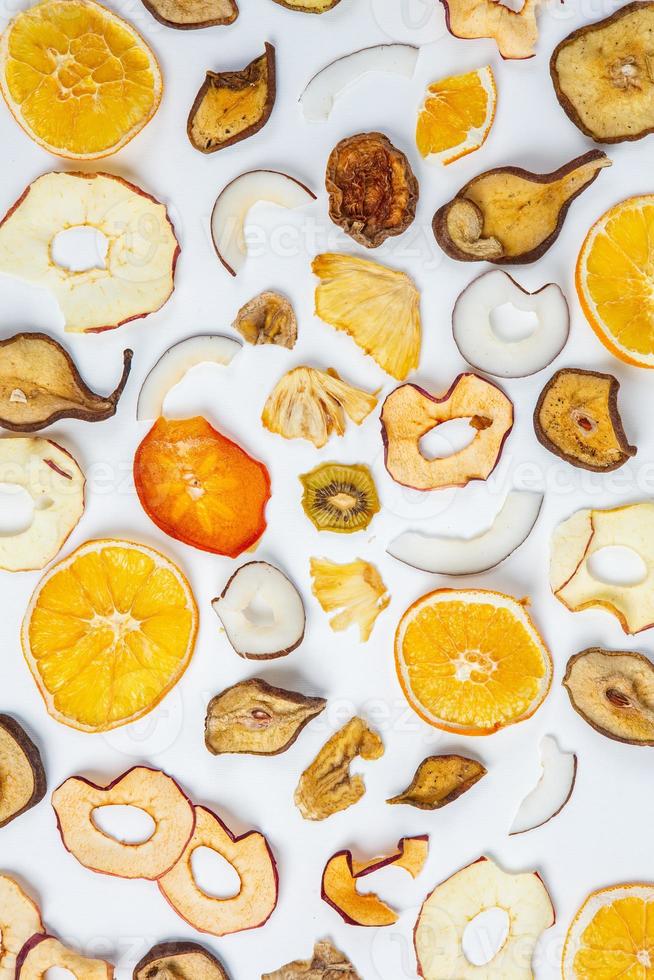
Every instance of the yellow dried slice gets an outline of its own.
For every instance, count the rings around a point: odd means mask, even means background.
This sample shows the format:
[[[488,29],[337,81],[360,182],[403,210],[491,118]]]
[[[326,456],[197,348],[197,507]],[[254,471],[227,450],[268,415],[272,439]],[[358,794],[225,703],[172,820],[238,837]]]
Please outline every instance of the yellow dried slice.
[[[654,970],[654,884],[637,882],[615,885],[590,894],[577,913],[568,931],[563,952],[562,974],[564,980],[650,980]]]
[[[325,612],[341,611],[330,619],[330,624],[333,630],[338,631],[346,630],[353,625],[358,625],[362,644],[368,640],[378,616],[388,606],[391,598],[379,573],[373,565],[361,559],[345,564],[340,564],[324,559],[311,558],[312,590]]]

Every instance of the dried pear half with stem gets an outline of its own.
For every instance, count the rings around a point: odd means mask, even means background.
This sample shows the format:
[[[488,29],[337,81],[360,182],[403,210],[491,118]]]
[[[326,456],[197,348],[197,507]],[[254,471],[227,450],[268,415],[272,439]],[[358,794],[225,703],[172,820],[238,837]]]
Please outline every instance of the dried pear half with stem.
[[[0,342],[0,426],[16,432],[35,432],[63,418],[72,418],[92,422],[103,421],[113,416],[130,372],[132,350],[125,350],[123,356],[123,372],[116,389],[106,397],[95,394],[83,381],[73,360],[61,345],[49,336],[39,333],[20,333]]]
[[[538,32],[536,13],[541,0],[525,0],[521,8],[516,9],[498,0],[441,0],[445,8],[447,27],[451,34],[461,39],[491,38],[495,40],[501,56],[505,59],[525,59],[534,56]]]
[[[550,62],[550,72],[557,99],[570,119],[584,134],[601,143],[615,143],[640,139],[654,131],[654,3],[638,1],[625,5],[603,20],[583,26],[563,39],[554,50]]]
[[[255,296],[240,308],[232,325],[248,343],[255,345],[271,344],[293,349],[297,340],[297,321],[292,304],[285,296],[275,291],[267,290]]]
[[[319,531],[331,531],[339,533],[350,533],[366,529],[375,515],[381,508],[372,475],[368,467],[362,464],[348,464],[328,463],[321,464],[308,473],[299,475],[303,489],[302,506],[306,515]]]
[[[598,472],[606,472],[617,469],[638,451],[628,443],[617,406],[619,383],[614,376],[580,369],[562,369],[555,374],[546,385],[538,400],[534,414],[534,429],[539,442],[551,452],[575,466]]]
[[[487,773],[486,769],[479,761],[458,755],[440,755],[426,758],[418,767],[411,783],[403,792],[387,800],[388,804],[407,804],[423,810],[433,810],[438,809],[452,802],[467,791]]]
[[[226,689],[212,699],[208,706],[205,727],[205,743],[208,750],[215,755],[225,753],[244,753],[256,755],[275,755],[286,751],[296,740],[306,725],[324,710],[327,702],[324,698],[306,696],[297,692],[275,687],[260,678],[251,678]]]
[[[239,9],[235,0],[142,0],[144,5],[155,19],[166,26],[182,30],[198,29],[231,24],[238,17]]]
[[[193,147],[203,153],[213,153],[245,139],[257,133],[268,121],[274,105],[276,95],[275,48],[266,41],[263,54],[251,61],[243,70],[218,72],[207,71],[205,80],[198,92],[190,112],[187,124],[187,134]]]
[[[654,746],[654,664],[641,653],[626,651],[610,651],[594,646],[573,656],[569,660],[563,683],[575,711],[598,732],[611,739],[635,745]]]
[[[469,182],[447,203],[435,213],[432,226],[437,243],[450,257],[462,261],[485,261],[504,264],[525,264],[535,261],[543,255],[557,239],[572,201],[594,181],[600,170],[612,164],[603,151],[592,150],[550,173],[538,174],[512,166],[493,169],[481,174]]]

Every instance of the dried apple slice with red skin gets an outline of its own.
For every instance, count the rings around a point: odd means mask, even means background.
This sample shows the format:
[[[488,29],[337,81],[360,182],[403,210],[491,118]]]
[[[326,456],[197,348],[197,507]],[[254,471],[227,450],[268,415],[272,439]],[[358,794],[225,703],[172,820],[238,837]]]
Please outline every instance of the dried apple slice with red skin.
[[[222,936],[261,926],[266,922],[276,907],[278,895],[278,876],[276,862],[266,838],[259,832],[251,831],[240,836],[234,835],[218,816],[206,807],[195,806],[196,822],[194,833],[176,865],[158,881],[160,891],[177,914],[198,931],[216,936]],[[232,898],[218,898],[205,893],[196,882],[191,864],[193,853],[200,847],[207,847],[217,852],[234,868],[240,879],[240,891]]]
[[[133,980],[205,980],[230,980],[229,976],[220,962],[205,946],[192,942],[175,941],[159,943],[146,953],[133,970]]]
[[[321,888],[321,896],[348,924],[367,927],[381,927],[394,924],[399,915],[374,893],[360,894],[356,887],[359,880],[383,868],[392,866],[403,868],[414,878],[420,873],[429,854],[428,836],[403,838],[398,842],[396,854],[361,862],[355,861],[350,850],[338,852],[330,858],[323,872]]]
[[[0,829],[13,820],[38,804],[45,795],[47,786],[45,773],[39,750],[27,733],[15,719],[5,714],[0,714]],[[2,927],[0,922],[0,937],[2,934]]]
[[[27,941],[37,934],[42,934],[44,929],[39,908],[14,879],[7,875],[0,875],[0,980],[15,980],[16,972],[16,959]]]
[[[169,536],[201,550],[234,558],[255,544],[266,529],[265,509],[270,496],[270,478],[267,468],[238,445],[211,426],[207,420],[199,416],[191,419],[175,420],[159,418],[137,448],[134,461],[134,481],[141,505],[150,519]]]
[[[453,36],[463,39],[492,38],[496,43],[502,58],[506,60],[527,59],[534,56],[538,32],[536,13],[540,0],[524,0],[523,8],[517,11],[497,0],[441,0],[445,9],[446,23],[449,31]]]
[[[413,384],[401,385],[388,395],[382,408],[381,418],[386,468],[395,482],[419,490],[431,490],[455,486],[464,486],[472,480],[486,480],[498,463],[505,442],[513,425],[513,404],[497,385],[473,374],[460,374],[445,395],[438,397]],[[467,418],[478,433],[467,447],[447,457],[428,460],[420,453],[419,444],[422,437],[440,424],[457,418]]]
[[[115,976],[113,965],[107,961],[85,957],[67,947],[58,939],[51,935],[39,934],[29,938],[18,955],[16,966],[16,980],[44,980],[50,968],[58,968],[68,971],[78,980],[112,980]]]
[[[195,808],[174,779],[162,771],[138,766],[129,770],[104,787],[79,776],[70,777],[52,793],[52,802],[64,846],[83,865],[93,871],[118,877],[156,880],[170,870],[180,858],[193,833],[195,825]],[[93,810],[110,805],[131,806],[142,810],[151,817],[155,825],[154,833],[143,843],[126,844],[100,830],[93,821]]]

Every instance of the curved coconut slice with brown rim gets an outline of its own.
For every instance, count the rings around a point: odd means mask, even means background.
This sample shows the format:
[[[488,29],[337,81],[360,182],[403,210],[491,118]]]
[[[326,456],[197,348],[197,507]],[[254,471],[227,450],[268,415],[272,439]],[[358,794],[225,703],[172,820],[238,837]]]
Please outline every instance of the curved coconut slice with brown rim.
[[[177,941],[160,943],[151,948],[133,969],[133,980],[231,980],[220,962],[208,949],[195,942]]]
[[[37,178],[9,210],[0,224],[0,272],[50,290],[58,303],[68,331],[90,333],[106,331],[159,310],[173,293],[175,268],[180,249],[166,207],[144,191],[120,177],[102,173],[74,173],[52,172]],[[78,272],[52,261],[52,245],[58,233],[74,227],[95,229],[107,239],[108,244],[104,267]]]
[[[42,800],[46,792],[46,778],[39,750],[22,726],[13,718],[5,714],[0,714],[0,786],[3,790],[0,794],[0,828],[4,827],[14,819],[35,806]],[[4,936],[0,922],[0,935]],[[0,980],[2,980],[2,974],[0,969]]]
[[[536,13],[541,0],[524,0],[523,5],[515,8],[497,0],[440,0],[444,4],[448,30],[456,37],[464,39],[491,38],[495,40],[500,53],[504,59],[523,59],[533,57],[538,36],[538,29]]]
[[[266,838],[260,833],[251,831],[238,837],[208,808],[195,806],[196,823],[194,832],[183,854],[175,866],[158,881],[160,891],[175,911],[196,930],[216,936],[222,936],[263,925],[275,909],[278,895],[278,876],[275,860]],[[241,880],[238,894],[228,898],[219,898],[208,894],[202,890],[195,879],[191,862],[194,852],[204,846],[215,851],[233,867]]]
[[[570,658],[563,682],[573,708],[594,729],[606,737],[633,745],[654,746],[654,664],[642,654],[629,651],[610,651],[594,646]]]
[[[239,11],[236,0],[142,0],[145,6],[156,20],[168,27],[186,30],[231,24],[238,16]]]
[[[530,793],[524,798],[516,814],[509,833],[512,835],[524,833],[540,827],[559,814],[571,797],[575,783],[577,771],[577,754],[561,751],[555,736],[547,735],[541,739],[540,748],[541,774],[537,783]]]
[[[14,879],[7,875],[0,875],[0,933],[2,940],[0,947],[0,980],[16,980],[16,958],[29,939],[44,932],[39,908]]]
[[[64,846],[84,866],[96,872],[127,878],[158,879],[175,865],[190,840],[195,824],[194,807],[175,781],[164,772],[144,767],[134,767],[105,786],[100,786],[80,776],[69,777],[51,796]],[[141,843],[126,843],[105,833],[94,823],[94,811],[107,806],[129,806],[142,810],[152,818],[155,826],[152,835]]]
[[[44,980],[50,970],[56,969],[66,971],[78,980],[114,980],[114,966],[105,960],[95,959],[86,957],[64,945],[59,939],[49,935],[35,935],[27,941],[18,955],[16,967],[16,980]]]

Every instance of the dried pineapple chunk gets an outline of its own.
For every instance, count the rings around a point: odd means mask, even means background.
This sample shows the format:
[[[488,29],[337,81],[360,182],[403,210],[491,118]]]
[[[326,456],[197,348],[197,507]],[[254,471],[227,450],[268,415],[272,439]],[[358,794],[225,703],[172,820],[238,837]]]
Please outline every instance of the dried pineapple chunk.
[[[396,379],[403,380],[418,366],[421,345],[420,294],[413,281],[407,274],[372,261],[342,254],[326,253],[314,257],[311,270],[322,280],[315,292],[315,314],[338,329],[346,331],[365,352],[371,355],[381,368]]]
[[[300,366],[286,373],[277,384],[266,401],[262,414],[262,422],[266,428],[288,439],[305,438],[319,448],[323,447],[332,434],[343,435],[348,417],[358,425],[364,420],[377,404],[376,395],[350,385],[340,379],[336,372],[332,370],[325,372],[315,368]]]
[[[390,596],[378,571],[373,565],[361,559],[345,564],[338,564],[325,559],[311,558],[312,591],[326,613],[341,609],[329,622],[333,630],[342,631],[356,623],[359,627],[361,643],[369,639],[377,617],[389,604]]]

